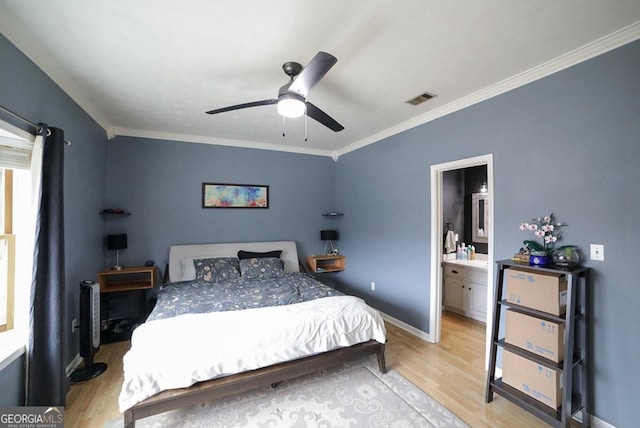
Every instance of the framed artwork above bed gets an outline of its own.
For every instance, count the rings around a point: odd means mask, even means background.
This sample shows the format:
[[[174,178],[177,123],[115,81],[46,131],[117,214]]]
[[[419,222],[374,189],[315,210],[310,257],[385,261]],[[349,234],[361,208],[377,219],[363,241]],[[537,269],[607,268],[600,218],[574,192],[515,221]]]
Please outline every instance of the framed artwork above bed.
[[[269,208],[269,186],[265,185],[231,184],[223,183],[202,183],[202,208]]]

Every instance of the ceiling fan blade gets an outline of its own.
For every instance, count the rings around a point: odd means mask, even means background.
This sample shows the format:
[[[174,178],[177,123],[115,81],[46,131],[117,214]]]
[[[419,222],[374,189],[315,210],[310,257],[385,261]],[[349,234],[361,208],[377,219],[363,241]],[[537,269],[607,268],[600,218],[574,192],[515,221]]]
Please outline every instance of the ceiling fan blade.
[[[253,107],[260,106],[276,104],[279,101],[276,99],[267,99],[269,100],[264,100],[235,105],[217,109],[212,110],[205,112],[208,114],[215,114],[235,110]]]
[[[344,127],[319,108],[310,102],[306,102],[307,107],[306,112],[307,116],[312,118],[318,122],[336,132],[338,132],[344,129]]]
[[[290,85],[289,90],[297,92],[306,98],[308,94],[311,90],[333,66],[337,62],[337,58],[332,55],[325,52],[318,52],[315,57],[311,60],[295,78],[292,84]]]

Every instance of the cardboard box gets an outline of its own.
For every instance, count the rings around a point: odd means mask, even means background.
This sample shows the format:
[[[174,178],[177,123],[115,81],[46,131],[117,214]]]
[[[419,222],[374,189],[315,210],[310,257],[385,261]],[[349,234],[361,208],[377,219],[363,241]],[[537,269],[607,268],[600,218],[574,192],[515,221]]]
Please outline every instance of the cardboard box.
[[[509,385],[528,395],[546,405],[556,410],[560,407],[562,399],[562,377],[559,371],[543,366],[505,350],[504,349],[502,364],[502,379],[504,383]]]
[[[519,347],[555,362],[563,361],[564,356],[564,323],[550,321],[523,314],[512,310],[506,310],[505,333],[505,342]]]
[[[513,303],[559,316],[565,313],[566,309],[567,295],[567,284],[565,275],[548,273],[542,274],[514,268],[506,268],[504,275],[504,279],[506,287],[506,299],[509,303]]]

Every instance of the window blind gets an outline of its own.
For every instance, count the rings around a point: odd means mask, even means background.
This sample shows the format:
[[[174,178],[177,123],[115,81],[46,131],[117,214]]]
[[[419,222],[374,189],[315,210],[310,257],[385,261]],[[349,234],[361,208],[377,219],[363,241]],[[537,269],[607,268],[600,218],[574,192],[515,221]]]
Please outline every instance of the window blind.
[[[0,135],[0,168],[21,169],[30,169],[31,157],[33,149],[33,142],[18,138],[14,138],[4,135]]]

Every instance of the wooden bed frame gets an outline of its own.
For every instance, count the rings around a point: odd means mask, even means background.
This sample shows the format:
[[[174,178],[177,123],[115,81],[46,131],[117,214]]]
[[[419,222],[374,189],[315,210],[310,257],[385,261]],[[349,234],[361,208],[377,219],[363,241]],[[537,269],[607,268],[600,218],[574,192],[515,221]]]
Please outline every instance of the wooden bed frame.
[[[378,367],[381,373],[387,373],[384,353],[385,345],[374,340],[370,341],[262,368],[197,383],[187,388],[174,389],[161,392],[138,403],[124,412],[124,428],[135,428],[135,421],[150,416],[172,410],[212,401],[227,396],[274,384],[362,358],[373,354],[377,355]],[[285,260],[285,269],[289,272],[298,271],[297,252],[295,242],[291,241],[272,242],[192,245],[172,246],[170,250],[170,277],[172,281],[180,280],[179,275],[174,272],[180,272],[180,259],[205,256],[216,257],[236,256],[238,250],[257,251],[284,250],[281,257]]]
[[[196,384],[188,388],[170,390],[161,392],[133,406],[124,412],[124,428],[134,428],[136,420],[157,414],[176,409],[209,402],[226,396],[276,384],[280,382],[329,368],[373,354],[377,354],[378,366],[381,373],[387,372],[384,354],[384,345],[374,340],[296,360],[286,362],[251,371],[214,379]]]

